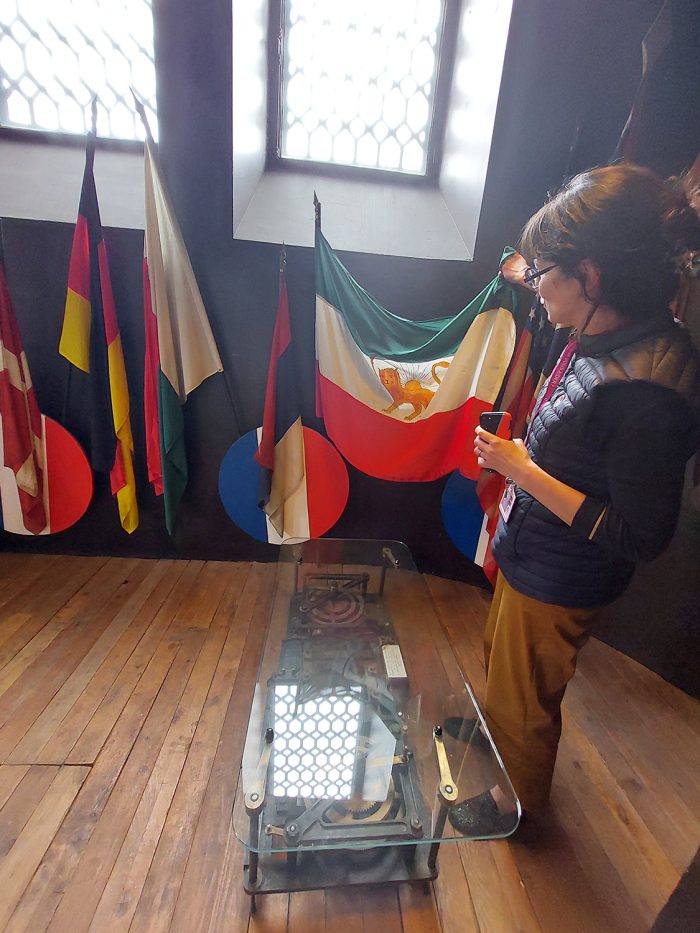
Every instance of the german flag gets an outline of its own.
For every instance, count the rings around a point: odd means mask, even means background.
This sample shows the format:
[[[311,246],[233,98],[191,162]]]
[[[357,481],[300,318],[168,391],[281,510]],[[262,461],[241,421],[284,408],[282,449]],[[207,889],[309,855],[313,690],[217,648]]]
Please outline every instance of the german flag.
[[[133,439],[131,430],[128,388],[120,335],[110,278],[107,254],[102,230],[93,172],[96,135],[92,131],[87,137],[86,161],[77,220],[70,262],[66,303],[59,351],[70,363],[89,376],[90,408],[90,460],[94,471],[109,473],[112,494],[117,497],[122,527],[131,534],[139,522],[133,466]]]

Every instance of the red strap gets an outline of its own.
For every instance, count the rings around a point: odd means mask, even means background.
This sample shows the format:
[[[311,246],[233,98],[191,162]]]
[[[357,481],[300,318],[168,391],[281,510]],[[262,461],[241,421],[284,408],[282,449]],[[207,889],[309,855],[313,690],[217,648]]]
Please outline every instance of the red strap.
[[[544,391],[536,408],[533,412],[530,421],[531,425],[535,416],[544,404],[549,400],[560,383],[576,349],[577,342],[575,338],[571,338],[566,345],[549,378]]]

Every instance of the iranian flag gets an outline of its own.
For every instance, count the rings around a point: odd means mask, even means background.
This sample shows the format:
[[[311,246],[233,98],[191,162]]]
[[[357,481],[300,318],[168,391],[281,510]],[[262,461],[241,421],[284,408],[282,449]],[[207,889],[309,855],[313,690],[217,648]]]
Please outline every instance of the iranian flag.
[[[223,371],[223,367],[177,221],[162,181],[153,142],[149,135],[145,148],[146,227],[143,272],[145,336],[144,398],[148,473],[157,495],[163,495],[167,530],[172,535],[180,501],[187,484],[187,465],[182,407],[190,393],[212,374]]]
[[[474,431],[482,411],[491,410],[500,390],[515,346],[517,292],[500,274],[456,316],[417,322],[404,319],[385,309],[356,282],[338,258],[316,224],[316,323],[317,407],[328,434],[344,457],[359,470],[378,478],[395,481],[431,481],[457,469],[473,479],[480,473],[473,450]]]

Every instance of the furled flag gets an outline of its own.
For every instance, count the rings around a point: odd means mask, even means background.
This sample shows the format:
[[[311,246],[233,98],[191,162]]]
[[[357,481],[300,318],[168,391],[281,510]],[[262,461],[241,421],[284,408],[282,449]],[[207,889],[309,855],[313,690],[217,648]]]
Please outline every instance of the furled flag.
[[[143,272],[145,336],[144,396],[148,474],[156,493],[164,497],[166,527],[172,535],[180,501],[187,484],[187,465],[182,407],[190,393],[212,374],[224,371],[174,211],[167,195],[161,178],[153,141],[148,132],[145,147],[146,224]],[[142,106],[137,103],[137,108],[145,120]]]
[[[515,351],[512,365],[507,378],[500,407],[512,413],[512,432],[514,437],[524,437],[531,412],[539,392],[567,342],[571,328],[563,327],[554,328],[550,323],[545,308],[536,296],[527,317],[526,323]]]
[[[46,527],[44,460],[42,445],[42,421],[21,338],[14,315],[5,275],[3,258],[0,250],[0,437],[3,454],[2,463],[13,471],[16,480],[23,525],[29,533],[38,534]]]
[[[349,274],[316,225],[316,321],[317,405],[328,434],[342,454],[356,467],[369,475],[395,481],[430,481],[457,469],[474,479],[478,473],[472,438],[481,413],[493,407],[513,352],[516,330],[513,314],[517,305],[517,291],[500,275],[454,317],[417,322],[401,318],[380,306]]]
[[[549,321],[544,307],[535,294],[515,350],[498,404],[499,409],[511,412],[511,436],[524,438],[533,407],[542,385],[553,368],[570,334],[570,328],[553,328]],[[505,486],[505,478],[496,472],[482,471],[476,483],[476,492],[484,514],[484,518],[474,560],[482,569],[491,582],[495,582],[497,569],[491,548],[499,517],[498,505]]]
[[[283,258],[281,265],[278,311],[274,328],[265,399],[262,433],[255,459],[260,465],[260,504],[283,543],[307,540],[310,536],[307,498],[303,424],[299,410],[299,397],[296,384],[296,369],[291,350],[291,332],[287,289]]]
[[[637,156],[641,124],[650,80],[655,67],[670,45],[673,38],[674,0],[665,0],[642,41],[642,68],[640,80],[630,111],[613,156],[613,160],[620,159],[635,160]]]
[[[137,528],[139,519],[133,463],[134,446],[130,422],[129,394],[121,340],[111,284],[106,247],[102,230],[93,171],[95,147],[94,110],[93,104],[93,131],[88,134],[84,175],[70,261],[66,302],[59,352],[78,369],[89,375],[90,415],[90,462],[95,471],[109,473],[112,494],[117,498],[121,525],[129,534]]]

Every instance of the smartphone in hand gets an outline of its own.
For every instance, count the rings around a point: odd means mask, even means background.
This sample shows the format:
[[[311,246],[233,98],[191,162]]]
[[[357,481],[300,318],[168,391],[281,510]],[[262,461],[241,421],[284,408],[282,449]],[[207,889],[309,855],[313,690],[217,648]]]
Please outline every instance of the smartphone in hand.
[[[506,411],[493,411],[489,412],[483,412],[480,416],[479,422],[481,428],[500,437],[507,439],[511,439],[511,413]],[[482,468],[484,472],[491,473],[498,472],[489,468]]]
[[[511,439],[511,413],[506,411],[493,411],[481,413],[479,421],[481,428],[500,437],[507,439]]]

